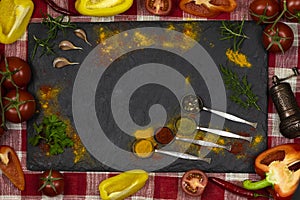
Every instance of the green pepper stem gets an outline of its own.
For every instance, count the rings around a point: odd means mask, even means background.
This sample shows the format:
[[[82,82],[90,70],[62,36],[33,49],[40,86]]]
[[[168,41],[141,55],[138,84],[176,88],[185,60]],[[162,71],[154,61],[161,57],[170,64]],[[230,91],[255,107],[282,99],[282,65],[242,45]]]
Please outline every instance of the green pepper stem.
[[[243,186],[245,189],[252,190],[257,190],[265,188],[269,186],[270,186],[274,185],[266,179],[265,179],[258,181],[254,182],[250,180],[247,180],[243,181]]]

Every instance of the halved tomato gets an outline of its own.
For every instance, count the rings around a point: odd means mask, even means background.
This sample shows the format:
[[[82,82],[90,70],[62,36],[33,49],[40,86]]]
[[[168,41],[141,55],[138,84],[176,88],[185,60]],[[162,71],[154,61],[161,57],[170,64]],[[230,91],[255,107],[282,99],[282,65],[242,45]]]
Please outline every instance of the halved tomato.
[[[145,3],[146,9],[151,13],[155,15],[166,15],[170,14],[172,7],[172,0],[146,0]]]
[[[190,14],[202,17],[212,17],[216,16],[222,12],[232,12],[237,6],[237,4],[235,0],[181,0],[179,4],[180,9]]]
[[[205,189],[207,184],[208,184],[208,178],[206,174],[202,171],[197,169],[193,169],[186,172],[184,174],[181,180],[181,187],[183,190],[183,191],[192,196],[201,196]]]

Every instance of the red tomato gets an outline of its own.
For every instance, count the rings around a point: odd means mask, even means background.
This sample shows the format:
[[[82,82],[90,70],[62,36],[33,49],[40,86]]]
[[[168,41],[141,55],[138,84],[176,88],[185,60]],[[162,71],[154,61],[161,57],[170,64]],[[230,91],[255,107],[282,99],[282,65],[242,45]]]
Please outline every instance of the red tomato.
[[[170,14],[172,7],[172,0],[146,0],[145,3],[146,9],[151,13],[155,15],[166,15]]]
[[[29,92],[25,91],[19,90],[17,95],[16,90],[10,90],[5,96],[3,100],[3,105],[5,109],[5,119],[8,121],[15,123],[21,123],[21,122],[29,120],[35,113],[36,109],[36,103],[34,98]],[[19,110],[19,115],[18,113]]]
[[[276,1],[278,0],[255,0],[253,1],[252,1],[249,8],[249,12],[253,20],[259,23],[262,23],[271,22],[275,21],[278,16],[280,13],[280,7],[278,2]]]
[[[4,59],[3,58],[0,64],[0,70],[3,74],[0,77],[5,79],[3,83],[3,86],[8,89],[13,89],[16,87],[12,84],[12,80],[18,88],[23,88],[27,86],[31,79],[31,69],[28,63],[20,58],[16,57],[8,57],[6,58],[7,62],[7,66]]]
[[[293,22],[297,22],[300,23],[300,1],[298,0],[286,0],[286,5],[287,11],[285,13],[285,17],[289,20]],[[282,10],[283,10],[284,6],[284,1],[282,0],[281,1],[280,5]]]
[[[273,30],[272,28],[273,24],[268,25],[263,31],[262,40],[264,47],[270,52],[271,52],[275,53],[280,52],[284,53],[286,51],[292,46],[294,39],[294,35],[292,30],[289,26],[284,23],[280,22],[279,22],[274,26]]]
[[[181,182],[181,187],[183,190],[183,191],[192,196],[199,196],[203,193],[206,186],[208,182],[208,178],[204,172],[200,170],[195,169],[193,170],[187,171],[183,176]]]
[[[53,170],[47,170],[41,174],[39,182],[39,187],[40,185],[39,191],[42,191],[43,194],[50,197],[56,196],[64,193],[64,176],[59,171]]]
[[[231,12],[235,9],[237,5],[235,0],[201,0],[197,1],[193,0],[181,0],[179,4],[180,9],[190,14],[202,17],[213,17],[218,15],[222,12]]]

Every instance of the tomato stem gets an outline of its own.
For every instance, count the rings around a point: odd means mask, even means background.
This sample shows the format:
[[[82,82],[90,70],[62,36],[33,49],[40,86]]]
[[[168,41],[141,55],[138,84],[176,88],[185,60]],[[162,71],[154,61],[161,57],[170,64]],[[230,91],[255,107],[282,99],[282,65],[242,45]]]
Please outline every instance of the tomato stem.
[[[286,11],[287,13],[287,9],[286,0],[283,0],[283,10],[282,11],[276,19],[273,24],[271,28],[273,30],[276,25],[281,18],[282,18],[285,13]]]

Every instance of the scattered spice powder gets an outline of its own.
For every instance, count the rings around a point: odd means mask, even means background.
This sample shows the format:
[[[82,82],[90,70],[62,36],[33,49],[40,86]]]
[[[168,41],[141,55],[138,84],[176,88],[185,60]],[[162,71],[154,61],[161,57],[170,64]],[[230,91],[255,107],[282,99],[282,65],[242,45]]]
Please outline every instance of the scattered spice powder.
[[[53,114],[58,115],[59,115],[62,121],[66,124],[67,124],[67,129],[66,131],[68,136],[72,138],[73,143],[74,141],[73,152],[75,156],[74,159],[74,163],[76,163],[82,159],[86,154],[86,150],[79,137],[72,125],[70,119],[69,119],[65,117],[61,116],[60,111],[61,109],[58,100],[58,95],[59,97],[61,91],[63,89],[57,86],[44,85],[42,86],[41,86],[37,93],[38,99],[41,106],[41,108],[45,116],[49,116]]]
[[[227,58],[232,62],[241,67],[245,67],[250,68],[252,65],[248,60],[247,56],[244,54],[238,51],[233,51],[233,50],[229,48],[228,50],[227,48],[226,54]]]

